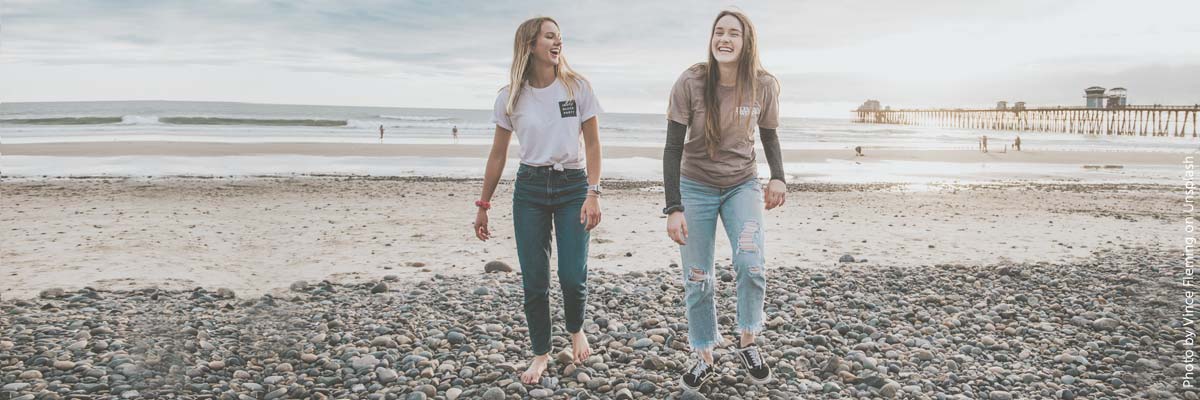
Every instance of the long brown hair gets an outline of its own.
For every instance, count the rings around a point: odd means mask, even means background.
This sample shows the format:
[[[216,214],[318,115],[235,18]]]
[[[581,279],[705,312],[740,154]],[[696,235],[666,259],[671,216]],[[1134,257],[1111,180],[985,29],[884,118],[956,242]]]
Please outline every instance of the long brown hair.
[[[527,20],[520,24],[515,34],[514,40],[512,65],[510,71],[509,95],[506,104],[506,115],[512,115],[522,88],[532,70],[532,48],[541,33],[541,27],[546,20],[558,26],[556,21],[549,17],[536,17]],[[555,67],[555,74],[558,79],[563,81],[569,97],[572,100],[580,80],[586,82],[585,78],[570,68],[564,56],[559,54],[558,63]]]
[[[748,92],[751,99],[756,99],[759,92],[759,83],[757,78],[762,75],[774,77],[762,68],[758,54],[756,30],[750,20],[744,13],[734,10],[723,10],[716,17],[713,22],[707,46],[708,50],[707,64],[697,64],[705,73],[704,103],[706,112],[705,134],[707,149],[710,157],[715,157],[717,147],[719,143],[720,134],[719,130],[720,112],[718,101],[718,87],[720,83],[720,70],[716,59],[712,52],[712,35],[719,20],[725,16],[732,16],[741,22],[743,43],[739,57],[735,89],[737,93],[737,106],[741,105],[743,93]],[[748,131],[752,117],[752,113],[747,115],[746,125]],[[736,111],[733,117],[742,118]]]

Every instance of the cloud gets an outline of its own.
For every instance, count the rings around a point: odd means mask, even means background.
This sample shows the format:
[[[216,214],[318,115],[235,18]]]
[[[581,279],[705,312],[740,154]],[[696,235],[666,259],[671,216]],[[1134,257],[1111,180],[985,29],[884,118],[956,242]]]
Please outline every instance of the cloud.
[[[544,14],[559,20],[571,64],[593,80],[609,111],[660,112],[670,85],[685,67],[703,59],[711,20],[722,7],[741,7],[758,27],[763,64],[784,81],[786,101],[793,104],[857,102],[869,97],[893,103],[926,104],[986,103],[1002,97],[1051,102],[1074,101],[1079,81],[1120,82],[1135,93],[1166,102],[1193,102],[1200,85],[1200,52],[1189,43],[1200,42],[1200,28],[1191,20],[1200,10],[1200,1],[1152,1],[1133,7],[1121,1],[1042,1],[968,2],[949,0],[845,2],[611,1],[228,1],[42,1],[6,0],[0,10],[4,33],[0,41],[0,80],[6,100],[128,99],[131,93],[161,93],[152,88],[141,88],[152,75],[156,84],[174,87],[166,98],[328,104],[330,99],[347,99],[355,104],[484,108],[507,76],[513,31],[523,19]],[[314,76],[354,88],[379,88],[355,98],[332,85],[312,85]],[[62,75],[70,73],[82,81],[131,79],[111,85],[67,85]],[[240,84],[249,76],[262,81],[261,90],[296,87],[309,89],[257,93]],[[172,73],[190,84],[170,85]]]

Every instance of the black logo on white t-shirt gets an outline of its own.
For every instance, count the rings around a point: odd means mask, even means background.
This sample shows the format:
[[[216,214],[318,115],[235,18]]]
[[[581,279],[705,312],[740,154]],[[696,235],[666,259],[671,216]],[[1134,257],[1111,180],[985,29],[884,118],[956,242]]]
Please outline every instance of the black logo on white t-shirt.
[[[565,101],[561,101],[558,103],[560,108],[560,114],[562,118],[576,117],[577,115],[576,105],[574,100],[569,100]]]

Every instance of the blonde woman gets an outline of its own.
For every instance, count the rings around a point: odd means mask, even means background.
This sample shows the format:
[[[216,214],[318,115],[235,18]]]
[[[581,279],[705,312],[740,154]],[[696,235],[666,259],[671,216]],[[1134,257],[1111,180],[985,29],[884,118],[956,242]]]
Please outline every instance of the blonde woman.
[[[481,198],[476,203],[478,209],[474,227],[476,237],[486,241],[492,236],[487,222],[490,201],[503,171],[512,134],[516,133],[519,142],[521,163],[517,171],[512,207],[518,257],[523,278],[524,307],[534,358],[520,378],[525,385],[537,383],[548,364],[551,347],[551,317],[549,302],[551,235],[553,231],[558,249],[558,276],[563,292],[566,329],[570,336],[575,361],[586,359],[592,353],[582,328],[587,295],[587,261],[589,232],[601,222],[600,197],[601,152],[597,116],[602,110],[587,80],[570,68],[562,54],[563,43],[557,22],[547,16],[526,20],[517,29],[509,84],[500,90],[495,102],[493,121],[496,125],[494,140],[487,164]]]
[[[736,11],[723,11],[717,17],[710,32],[707,62],[691,66],[679,77],[672,90],[668,112],[668,134],[663,163],[668,236],[680,245],[690,346],[698,358],[680,379],[684,386],[696,389],[715,375],[713,351],[722,341],[715,305],[714,253],[715,233],[719,216],[731,244],[736,275],[738,347],[735,352],[745,368],[747,381],[766,384],[771,378],[771,371],[754,340],[763,327],[766,273],[762,207],[768,210],[784,205],[786,191],[778,134],[778,81],[760,66],[754,27],[745,15]],[[757,179],[754,130],[758,129],[771,174],[765,189]]]

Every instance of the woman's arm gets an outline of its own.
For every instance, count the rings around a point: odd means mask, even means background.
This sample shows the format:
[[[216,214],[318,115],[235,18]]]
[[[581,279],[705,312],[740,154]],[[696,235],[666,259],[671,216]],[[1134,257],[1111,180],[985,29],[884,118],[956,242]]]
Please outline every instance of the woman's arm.
[[[785,174],[782,165],[781,147],[779,141],[776,129],[760,128],[760,136],[771,173],[771,177],[766,190],[764,190],[764,198],[765,208],[769,210],[784,205],[786,194],[786,187]]]
[[[602,151],[598,133],[598,117],[594,117],[582,123],[582,130],[585,143],[585,148],[587,163],[587,175],[589,185],[598,185],[601,177]]]
[[[680,192],[680,172],[683,148],[687,130],[687,126],[669,119],[667,129],[668,133],[663,158],[664,188],[666,200],[666,207],[663,211],[668,214],[668,236],[678,244],[685,245],[688,234]]]
[[[782,165],[781,147],[779,141],[776,129],[772,129],[760,128],[760,137],[769,166],[771,176],[770,180],[777,180],[786,183],[784,171]]]
[[[497,125],[492,146],[485,169],[483,190],[479,200],[489,203],[502,175],[507,159],[508,147],[511,140],[512,131]],[[474,227],[477,238],[484,241],[490,238],[490,232],[488,225],[487,209],[479,206]]]
[[[666,207],[663,211],[669,214],[676,210],[682,210],[680,191],[679,187],[681,163],[687,126],[674,121],[668,121],[667,132],[667,140],[664,147],[663,158],[664,190],[666,201]]]
[[[587,179],[589,185],[599,185],[601,177],[602,151],[598,131],[598,116],[589,119],[582,124],[582,129],[585,146],[587,165]],[[585,224],[589,231],[599,224],[601,220],[601,213],[598,201],[599,194],[590,191],[581,210],[581,224]]]

